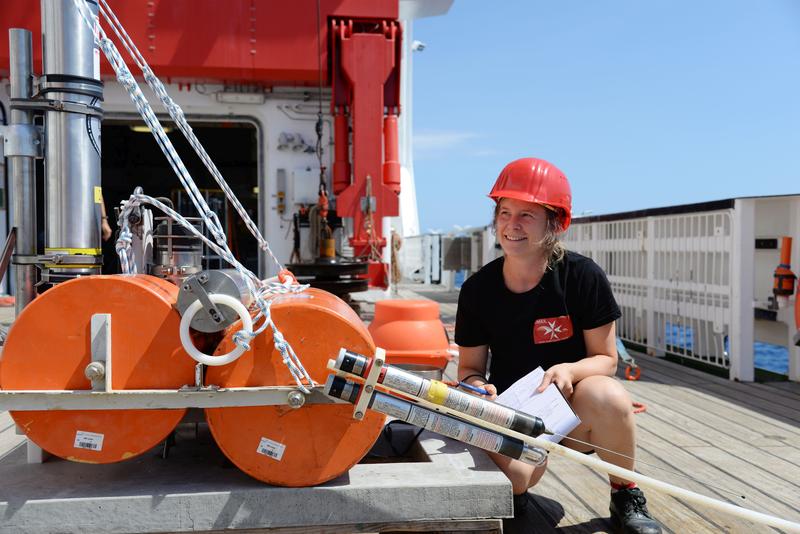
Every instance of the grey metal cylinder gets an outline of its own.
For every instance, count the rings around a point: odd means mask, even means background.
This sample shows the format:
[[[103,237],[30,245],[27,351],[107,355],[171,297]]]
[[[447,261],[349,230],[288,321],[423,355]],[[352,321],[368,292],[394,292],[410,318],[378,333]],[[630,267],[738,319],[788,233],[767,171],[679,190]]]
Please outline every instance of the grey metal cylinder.
[[[153,264],[148,267],[149,274],[167,279],[178,286],[185,277],[202,272],[203,242],[182,226],[174,222],[168,217],[155,218],[159,222],[153,234]],[[202,233],[202,219],[189,217],[188,221],[196,226],[198,230]]]
[[[36,199],[34,158],[25,156],[10,156],[8,160],[8,170],[11,181],[13,194],[12,225],[17,228],[16,247],[16,255],[33,256],[37,251]],[[32,96],[33,80],[32,35],[30,31],[22,29],[9,29],[10,71],[10,96],[12,100],[17,99],[28,99]],[[37,268],[33,265],[15,265],[14,273],[15,287],[15,306],[17,315],[30,302],[34,299],[36,294]],[[33,117],[31,111],[12,109],[10,113],[10,124],[32,124]]]
[[[43,46],[43,75],[67,75],[99,80],[99,50],[95,53],[94,38],[92,33],[76,8],[73,0],[41,0]],[[87,4],[95,21],[98,14],[98,5],[96,0],[87,0]]]
[[[69,267],[57,264],[45,265],[53,281],[78,275],[99,273],[100,265],[91,265],[96,257],[101,256],[100,208],[101,204],[100,118],[86,113],[53,110],[45,112],[45,209],[45,254],[50,255],[88,255],[86,265],[76,261]],[[64,102],[99,107],[102,99],[102,84],[99,80],[99,50],[95,47],[92,32],[71,0],[42,0],[43,60],[43,73],[40,91],[43,97]],[[95,20],[98,12],[97,3],[89,1],[88,5]]]

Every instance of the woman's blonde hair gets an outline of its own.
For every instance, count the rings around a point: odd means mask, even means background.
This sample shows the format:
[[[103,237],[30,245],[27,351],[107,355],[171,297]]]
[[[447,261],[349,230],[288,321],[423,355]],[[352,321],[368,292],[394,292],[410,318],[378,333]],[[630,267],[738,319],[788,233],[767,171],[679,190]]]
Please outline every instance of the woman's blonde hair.
[[[544,250],[545,254],[548,258],[548,263],[547,268],[551,269],[562,260],[566,252],[566,248],[560,241],[559,236],[564,232],[557,209],[547,208],[546,206],[545,211],[547,218],[544,238],[539,241],[538,245]],[[496,232],[496,223],[502,198],[499,198],[495,206],[492,223],[492,227]]]

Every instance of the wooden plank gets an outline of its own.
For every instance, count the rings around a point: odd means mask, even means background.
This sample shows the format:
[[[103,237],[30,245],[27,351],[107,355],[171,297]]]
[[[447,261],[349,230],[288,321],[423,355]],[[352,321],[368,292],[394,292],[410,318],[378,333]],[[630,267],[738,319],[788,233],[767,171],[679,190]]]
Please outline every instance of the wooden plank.
[[[760,399],[762,407],[766,401],[772,410],[776,410],[783,415],[790,417],[800,409],[800,395],[795,395],[766,387],[756,383],[747,383],[730,381],[707,373],[703,373],[704,378],[691,375],[691,379],[687,380],[685,370],[690,368],[669,362],[662,361],[658,363],[649,361],[641,367],[647,373],[648,365],[652,364],[651,370],[670,376],[683,383],[694,385],[702,384],[704,388],[711,390],[724,391],[726,397],[735,399],[745,402],[752,400],[756,405]],[[703,372],[691,369],[697,373]]]
[[[796,505],[790,500],[792,495],[800,495],[800,491],[791,476],[785,479],[767,471],[757,464],[747,462],[734,456],[726,450],[715,446],[681,448],[670,446],[670,452],[684,471],[718,486],[723,482],[722,487],[740,495],[744,494],[751,500],[770,510],[769,506],[775,505],[774,510],[784,514],[791,513]],[[669,443],[665,439],[644,429],[640,429],[642,435],[639,441],[639,447],[646,448],[660,447],[665,450],[664,442]],[[704,457],[710,455],[709,450],[719,452],[718,460],[712,463],[704,461]]]
[[[702,396],[698,396],[693,390],[669,385],[652,383],[648,384],[624,384],[636,400],[643,401],[651,415],[660,415],[673,414],[682,425],[688,425],[701,435],[707,427],[728,435],[735,434],[738,440],[757,442],[762,445],[775,446],[785,445],[786,440],[794,440],[796,435],[793,428],[784,426],[778,421],[748,410],[741,410],[734,405],[723,402],[719,404],[708,402]]]
[[[540,497],[556,498],[563,505],[565,516],[558,524],[559,528],[567,527],[571,530],[577,525],[589,532],[606,531],[613,532],[609,517],[610,489],[607,476],[568,459],[552,457],[553,472],[558,474],[550,479],[548,474],[532,491],[541,492]],[[658,492],[647,491],[648,507],[655,518],[662,523],[666,532],[718,533],[720,528],[703,516],[682,503],[667,495]],[[577,509],[569,510],[565,507],[571,496]],[[657,459],[647,458],[653,463],[658,463]],[[554,487],[554,483],[560,484],[562,487]]]
[[[704,383],[710,381],[717,381],[727,383],[732,383],[728,379],[722,378],[691,367],[668,361],[660,357],[651,356],[633,351],[630,351],[631,355],[636,359],[636,363],[644,370],[655,368],[660,370],[669,369],[675,369],[680,370],[682,379],[687,383]]]
[[[705,485],[695,480],[684,478],[672,482],[691,490],[732,504],[741,505],[745,502],[734,497],[746,484],[740,479],[697,455],[696,447],[692,449],[693,453],[673,446],[656,435],[651,434],[643,438],[641,448],[652,456],[663,458],[678,471],[703,481],[709,481]],[[750,491],[746,507],[784,517],[794,517],[795,513],[791,506],[775,499],[773,494],[766,494],[760,491]],[[739,523],[744,522],[729,515],[709,510],[702,513],[717,522],[727,531],[752,532],[755,525],[740,529]],[[670,476],[661,475],[663,480],[670,481]],[[713,447],[707,447],[708,450],[718,450]],[[765,527],[758,527],[760,532]],[[714,487],[707,486],[712,483]]]
[[[800,439],[800,429],[791,422],[787,422],[781,417],[770,413],[768,425],[765,421],[765,414],[740,405],[730,400],[706,393],[700,389],[675,383],[674,379],[656,372],[650,372],[649,378],[652,382],[639,381],[634,383],[626,381],[628,386],[634,388],[648,384],[677,385],[681,386],[675,392],[683,392],[683,398],[695,406],[702,406],[705,412],[725,417],[733,427],[744,432],[750,429],[762,432],[762,437],[773,434],[780,434],[787,438]],[[666,400],[666,405],[669,405],[670,400]],[[647,391],[645,390],[635,390],[631,391]]]
[[[609,518],[608,508],[610,493],[607,476],[568,459],[553,457],[550,461],[557,461],[557,472],[564,484],[568,485],[580,500],[588,505],[589,509],[595,511],[601,518]],[[661,493],[650,491],[647,494],[649,508],[654,517],[662,523],[666,532],[706,532],[710,534],[719,531],[718,527],[710,523],[707,518],[671,497]],[[660,460],[651,458],[647,458],[651,464],[660,465]],[[661,478],[658,474],[654,473],[655,478]],[[608,529],[612,526],[608,523]]]
[[[643,395],[654,401],[655,410],[650,413],[651,418],[660,419],[673,428],[665,427],[656,429],[647,424],[652,419],[643,419],[639,427],[644,428],[674,443],[684,441],[682,434],[690,434],[704,446],[711,446],[723,449],[746,464],[750,469],[761,472],[765,470],[773,473],[777,483],[786,482],[797,488],[797,484],[800,479],[800,469],[798,465],[759,446],[765,442],[780,445],[786,445],[782,441],[766,440],[761,434],[753,433],[747,429],[725,424],[725,422],[690,403],[683,402],[678,394],[665,395],[652,389]],[[735,436],[730,435],[732,431],[738,432]]]
[[[775,475],[764,470],[756,469],[750,469],[739,478],[746,478],[747,485],[758,490],[771,497],[772,502],[785,504],[791,513],[785,517],[800,524],[800,486],[790,482],[779,483],[775,481]],[[740,468],[741,462],[727,453],[725,450],[713,447],[699,447],[689,450],[693,455],[729,473],[741,473]],[[776,513],[783,510],[776,507]]]
[[[729,525],[734,522],[718,513],[712,513],[708,510],[685,502],[657,491],[648,490],[646,494],[649,509],[652,515],[670,530],[679,533],[686,532],[699,533],[703,532],[711,534],[723,531],[725,525]],[[687,487],[685,473],[665,462],[663,458],[651,454],[648,449],[640,447],[637,453],[638,464],[637,471],[657,479],[682,487]]]
[[[700,446],[708,444],[696,436],[689,432],[675,432],[675,426],[672,422],[663,420],[651,413],[645,412],[636,415],[637,426],[645,428],[656,434],[666,437],[676,446],[682,447],[687,446]]]
[[[710,384],[706,386],[706,390],[717,394],[720,398],[729,399],[733,401],[756,409],[760,412],[769,414],[791,423],[800,424],[800,403],[793,407],[783,405],[754,395],[750,392],[733,391],[732,388],[722,385],[716,384]]]
[[[747,441],[757,441],[763,444],[776,446],[783,445],[784,441],[764,436],[780,434],[786,437],[793,437],[792,433],[783,434],[772,424],[773,420],[764,418],[752,413],[739,413],[727,404],[715,405],[697,397],[691,389],[684,389],[671,385],[652,383],[624,384],[634,399],[643,402],[651,415],[672,414],[680,424],[694,427],[698,421],[703,425],[725,434],[731,434],[735,429],[738,438]],[[705,429],[697,429],[701,434]]]
[[[608,519],[608,484],[601,476],[585,466],[564,458],[553,456],[549,460],[548,471],[534,488],[530,490],[535,505],[559,528],[576,528],[578,532],[612,532],[612,527]]]
[[[790,382],[773,382],[765,383],[771,388],[778,390],[789,392],[796,395],[800,395],[800,383],[796,382]]]
[[[800,466],[800,449],[796,446],[787,445],[783,446],[759,446],[759,448],[766,453],[779,457],[788,462],[796,466]]]
[[[743,387],[759,391],[760,395],[766,398],[771,398],[782,399],[790,405],[796,405],[800,400],[800,388],[795,391],[789,389],[785,389],[774,387],[773,384],[780,384],[777,382],[748,382],[744,383],[737,383],[745,386]]]
[[[787,384],[774,382],[769,386],[761,383],[747,382],[738,382],[713,375],[709,373],[660,358],[643,355],[641,357],[637,356],[637,363],[645,372],[649,369],[654,368],[666,374],[670,374],[688,384],[703,384],[714,383],[729,387],[733,390],[741,390],[768,400],[796,408],[800,402],[800,383],[793,392],[773,387],[772,384]]]

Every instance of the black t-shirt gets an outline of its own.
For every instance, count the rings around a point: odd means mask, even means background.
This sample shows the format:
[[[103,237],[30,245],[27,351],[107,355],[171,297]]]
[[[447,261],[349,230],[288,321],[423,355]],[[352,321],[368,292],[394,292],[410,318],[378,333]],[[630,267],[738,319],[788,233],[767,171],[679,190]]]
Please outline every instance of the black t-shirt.
[[[537,286],[524,293],[514,293],[506,287],[502,273],[504,258],[499,258],[486,265],[463,284],[459,297],[455,333],[455,340],[458,345],[468,347],[488,345],[491,351],[490,380],[500,392],[537,367],[542,366],[545,370],[558,363],[575,362],[587,356],[583,332],[615,321],[621,314],[603,270],[588,257],[568,251],[560,262],[545,273]]]

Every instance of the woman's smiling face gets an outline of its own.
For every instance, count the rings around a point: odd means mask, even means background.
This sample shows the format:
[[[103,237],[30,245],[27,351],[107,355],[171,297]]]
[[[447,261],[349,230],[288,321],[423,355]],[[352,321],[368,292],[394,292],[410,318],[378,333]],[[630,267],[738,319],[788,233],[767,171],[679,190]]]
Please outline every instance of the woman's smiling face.
[[[526,256],[537,257],[541,251],[540,243],[545,235],[547,224],[547,218],[546,208],[538,204],[510,198],[502,198],[497,205],[494,224],[499,242],[506,256]]]

